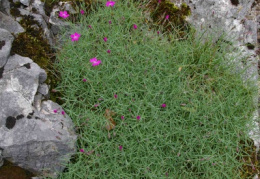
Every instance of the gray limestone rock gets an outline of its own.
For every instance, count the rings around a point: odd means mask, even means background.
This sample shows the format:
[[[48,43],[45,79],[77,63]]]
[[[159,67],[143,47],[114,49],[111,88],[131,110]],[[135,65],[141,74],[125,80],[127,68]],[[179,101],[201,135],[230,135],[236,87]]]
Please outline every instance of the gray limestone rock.
[[[39,175],[47,174],[56,178],[56,172],[60,172],[64,169],[64,165],[61,163],[67,162],[75,151],[76,136],[73,129],[73,124],[70,117],[60,111],[64,110],[57,104],[50,101],[42,101],[41,93],[46,94],[48,93],[48,87],[46,84],[42,84],[46,78],[46,72],[42,69],[29,58],[16,55],[9,57],[3,72],[3,76],[0,80],[0,149],[2,149],[2,158],[0,154],[0,164],[2,159],[6,159],[19,166]],[[37,91],[40,93],[36,95]]]
[[[31,4],[32,7],[30,8],[35,8],[40,15],[45,16],[46,16],[44,8],[44,2],[43,2],[40,0],[33,0]]]
[[[0,0],[0,11],[8,15],[10,15],[10,2],[7,0]]]
[[[38,92],[42,94],[43,96],[47,96],[49,92],[49,88],[47,84],[41,84],[40,86],[39,84],[38,91]]]
[[[1,29],[0,27],[0,69],[3,68],[3,67],[6,63],[9,56],[14,38],[11,34],[11,33],[4,29]],[[2,75],[1,74],[1,69],[0,72],[0,80]]]
[[[0,81],[0,127],[4,127],[6,120],[9,116],[27,115],[33,111],[32,102],[33,104],[34,97],[37,91],[39,83],[39,78],[40,74],[45,73],[45,71],[41,69],[38,65],[32,62],[31,59],[17,55],[14,55],[9,58],[5,66],[2,79]]]
[[[32,0],[13,0],[13,2],[16,2],[14,3],[19,2],[22,4],[26,6],[29,6],[31,1]]]
[[[12,128],[2,127],[0,129],[0,146],[3,150],[3,157],[13,162],[13,163],[34,173],[41,174],[49,174],[54,177],[56,177],[58,171],[62,171],[65,166],[60,164],[67,162],[75,151],[75,146],[76,136],[73,129],[73,125],[70,118],[66,114],[62,115],[59,110],[56,114],[52,110],[57,109],[63,110],[59,105],[50,101],[43,101],[41,111],[34,110],[34,111],[26,116],[23,116],[18,119],[14,118],[15,124]]]
[[[16,35],[25,31],[21,25],[11,17],[4,14],[5,13],[0,12],[0,27],[7,30],[11,33],[14,33]]]

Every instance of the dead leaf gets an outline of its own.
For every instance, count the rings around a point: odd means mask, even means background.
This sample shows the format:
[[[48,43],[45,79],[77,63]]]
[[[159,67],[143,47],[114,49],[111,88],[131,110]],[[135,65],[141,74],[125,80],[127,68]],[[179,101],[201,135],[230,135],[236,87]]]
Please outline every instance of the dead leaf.
[[[105,115],[106,119],[108,119],[106,127],[107,130],[109,131],[115,128],[116,123],[115,122],[112,117],[116,114],[116,113],[108,109],[106,109],[105,112],[104,117]]]
[[[182,69],[182,67],[179,67],[178,69],[179,73]]]

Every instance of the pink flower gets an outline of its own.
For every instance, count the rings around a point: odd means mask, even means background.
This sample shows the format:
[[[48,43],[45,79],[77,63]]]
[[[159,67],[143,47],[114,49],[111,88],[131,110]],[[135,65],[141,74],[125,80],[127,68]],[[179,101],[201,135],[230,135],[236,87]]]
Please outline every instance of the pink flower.
[[[160,34],[160,31],[157,31],[157,34]]]
[[[117,94],[114,94],[114,98],[117,98],[118,97]]]
[[[94,107],[98,107],[100,104],[95,104]]]
[[[166,106],[166,104],[164,103],[160,106],[163,108],[167,107]]]
[[[141,120],[139,119],[142,117],[138,116],[136,118],[137,120]]]
[[[137,29],[137,25],[135,23],[133,26],[134,29]]]
[[[158,3],[161,3],[161,0],[158,0]]]
[[[56,109],[54,109],[53,112],[56,113],[59,111]]]
[[[92,26],[90,25],[87,26],[91,29],[92,29]]]
[[[109,20],[109,24],[113,23],[111,22],[113,21]]]
[[[103,39],[106,43],[107,41],[107,37],[104,37]]]
[[[107,50],[107,53],[111,53],[111,50]]]
[[[168,15],[166,15],[165,19],[168,20],[170,16]]]
[[[80,149],[80,152],[84,153],[84,149]]]
[[[61,111],[61,114],[64,115],[65,115],[65,111]]]
[[[121,144],[119,147],[120,152],[123,148],[123,146]]]
[[[67,11],[60,11],[59,14],[59,16],[65,19],[68,17],[69,17],[69,15]]]
[[[92,62],[92,66],[98,66],[101,62],[101,60],[99,60],[95,57],[91,59],[90,60],[91,64]]]
[[[71,41],[78,41],[81,35],[76,32],[75,33],[70,35],[71,39]]]
[[[84,78],[82,81],[85,82],[88,80]]]
[[[115,1],[107,1],[106,4],[107,7],[112,6],[116,5],[115,4]]]
[[[121,116],[121,118],[123,121],[125,117],[123,116]]]
[[[84,10],[80,10],[80,12],[82,15],[86,12]]]

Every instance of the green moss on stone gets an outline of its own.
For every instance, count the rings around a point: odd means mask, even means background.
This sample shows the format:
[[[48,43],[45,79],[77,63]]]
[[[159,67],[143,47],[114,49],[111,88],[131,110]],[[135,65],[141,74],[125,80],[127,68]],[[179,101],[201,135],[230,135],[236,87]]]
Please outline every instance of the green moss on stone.
[[[48,42],[44,37],[44,32],[39,23],[35,21],[33,16],[21,15],[18,9],[21,7],[21,3],[14,3],[10,1],[11,10],[11,14],[15,17],[22,17],[20,24],[25,30],[25,32],[21,33],[15,38],[13,42],[11,51],[11,55],[16,54],[26,57],[30,58],[42,68],[45,70],[48,76],[46,83],[50,85],[50,89],[55,88],[57,85],[58,79],[57,81],[58,72],[50,73],[54,71],[53,64],[55,60],[55,51],[51,47]],[[63,102],[59,100],[60,93],[51,93],[50,99],[61,104]]]
[[[162,0],[159,4],[157,0],[153,0],[149,5],[149,10],[151,14],[151,18],[153,19],[154,23],[159,25],[163,25],[165,31],[171,31],[175,30],[173,28],[179,29],[179,32],[185,33],[183,32],[189,29],[189,28],[188,24],[185,19],[187,19],[185,18],[191,14],[191,12],[190,8],[187,4],[183,3],[180,7],[177,6],[173,3],[167,0]],[[166,15],[170,15],[168,20],[165,19]],[[183,36],[184,34],[180,35]],[[171,23],[172,25],[169,24]]]

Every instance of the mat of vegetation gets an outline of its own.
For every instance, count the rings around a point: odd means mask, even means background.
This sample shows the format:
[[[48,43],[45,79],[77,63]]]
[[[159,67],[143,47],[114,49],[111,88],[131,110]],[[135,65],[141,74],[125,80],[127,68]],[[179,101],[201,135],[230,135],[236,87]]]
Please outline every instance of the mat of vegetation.
[[[67,166],[66,172],[60,174],[59,178],[69,179],[76,178],[218,178],[239,178],[242,172],[242,157],[249,155],[242,149],[248,144],[240,141],[246,141],[250,123],[254,109],[253,95],[256,89],[248,82],[243,81],[241,77],[242,72],[236,70],[232,61],[235,57],[227,58],[227,46],[219,42],[214,44],[210,39],[202,41],[191,33],[185,40],[179,39],[176,33],[163,34],[157,29],[151,30],[145,23],[145,17],[141,9],[130,1],[124,2],[117,1],[114,5],[106,6],[106,1],[102,2],[91,15],[86,16],[82,13],[78,24],[71,24],[71,32],[65,32],[62,38],[65,42],[62,49],[58,55],[59,62],[55,65],[61,74],[61,81],[57,90],[62,91],[64,102],[63,106],[67,114],[73,119],[78,135],[78,152]]]

